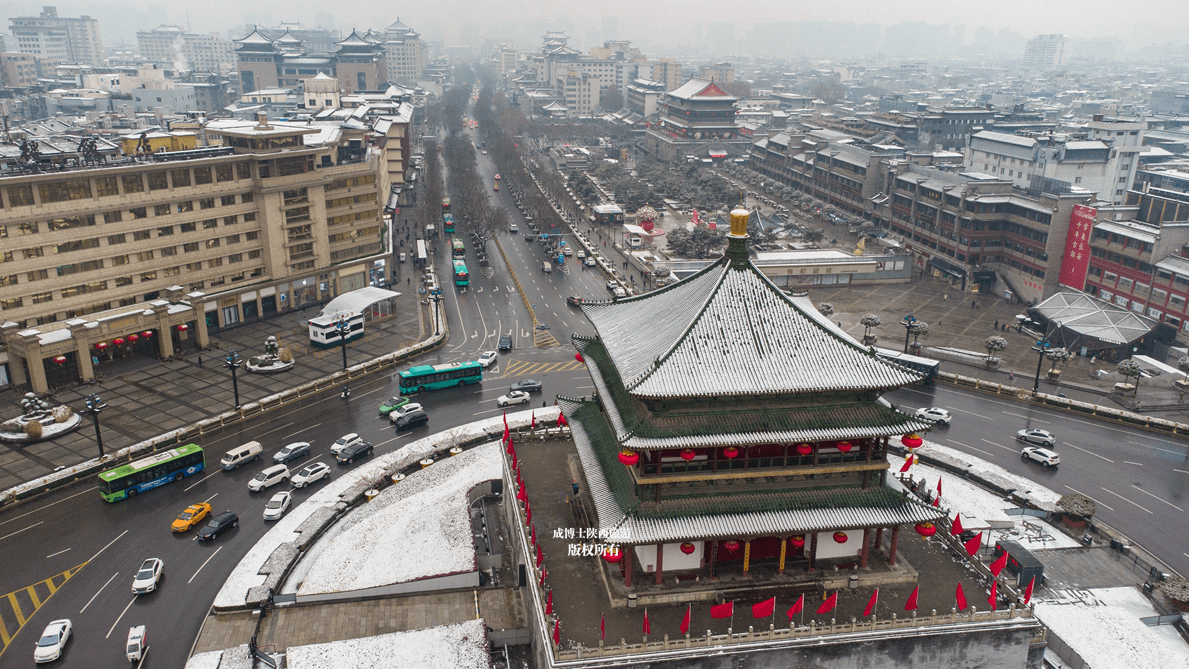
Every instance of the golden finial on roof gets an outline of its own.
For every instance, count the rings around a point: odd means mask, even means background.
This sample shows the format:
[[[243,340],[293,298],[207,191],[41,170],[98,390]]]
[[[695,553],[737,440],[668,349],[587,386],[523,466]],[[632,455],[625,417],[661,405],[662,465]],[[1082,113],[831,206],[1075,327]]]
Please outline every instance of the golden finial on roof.
[[[748,235],[747,230],[750,216],[750,212],[741,206],[730,211],[730,231],[729,236],[734,237],[746,238]]]

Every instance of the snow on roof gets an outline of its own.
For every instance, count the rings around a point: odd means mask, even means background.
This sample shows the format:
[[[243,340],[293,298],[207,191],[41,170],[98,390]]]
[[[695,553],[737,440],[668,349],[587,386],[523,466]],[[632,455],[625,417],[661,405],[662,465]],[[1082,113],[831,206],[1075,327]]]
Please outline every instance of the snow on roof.
[[[712,81],[705,79],[692,78],[675,90],[667,92],[669,96],[684,99],[693,99],[691,98],[725,100],[734,101],[740,99],[725,92]]]
[[[484,619],[478,618],[455,624],[303,646],[289,646],[286,652],[286,666],[290,669],[337,669],[343,667],[367,667],[371,669],[485,669],[490,666],[486,637],[486,624]]]
[[[339,314],[350,314],[361,313],[370,305],[383,299],[397,297],[400,293],[372,286],[362,288],[345,293],[331,300],[326,305],[316,318],[332,318]]]
[[[1023,147],[1030,148],[1034,147],[1037,143],[1034,138],[1025,137],[1004,133],[984,130],[974,134],[971,139],[980,139],[1011,144]]]
[[[1104,669],[1108,667],[1124,666],[1130,669],[1160,669],[1189,666],[1189,649],[1171,625],[1148,626],[1140,619],[1161,614],[1133,586],[1090,590],[1059,591],[1053,596],[1046,595],[1037,603],[1035,613],[1054,635],[1084,660],[1086,669]]]
[[[500,446],[494,442],[465,451],[413,474],[400,483],[389,487],[376,498],[352,511],[340,524],[332,538],[327,540],[302,583],[298,595],[307,595],[350,591],[408,582],[425,578],[471,571],[475,568],[475,550],[468,509],[468,491],[479,483],[501,477]]]

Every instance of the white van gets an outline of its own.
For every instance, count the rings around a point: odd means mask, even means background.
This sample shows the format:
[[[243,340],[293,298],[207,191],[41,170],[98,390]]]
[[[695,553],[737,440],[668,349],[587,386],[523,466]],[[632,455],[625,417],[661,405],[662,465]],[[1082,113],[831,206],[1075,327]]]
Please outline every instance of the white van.
[[[543,263],[543,273],[548,274],[552,273],[552,266],[550,262],[547,261]]]
[[[638,236],[631,236],[629,239],[629,244],[632,249],[637,249],[642,247],[642,239]]]
[[[238,447],[229,450],[221,460],[220,463],[223,470],[231,470],[236,469],[245,462],[258,460],[263,450],[262,445],[258,442],[254,441],[250,441]]]

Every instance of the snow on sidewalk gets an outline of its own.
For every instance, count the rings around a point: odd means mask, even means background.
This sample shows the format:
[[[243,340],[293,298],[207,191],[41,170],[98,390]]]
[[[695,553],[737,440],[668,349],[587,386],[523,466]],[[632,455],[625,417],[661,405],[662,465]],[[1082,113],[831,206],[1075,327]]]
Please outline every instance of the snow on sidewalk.
[[[312,645],[288,647],[286,662],[288,669],[338,669],[352,667],[375,669],[485,669],[490,666],[485,635],[485,620],[479,619],[450,625]]]
[[[1022,476],[1017,475],[978,457],[926,440],[925,445],[919,452],[922,456],[930,457],[961,469],[970,477],[985,481],[1005,490],[1015,490],[1022,497],[1032,502],[1039,508],[1050,511],[1055,510],[1057,501],[1062,495]],[[943,501],[945,498],[945,492],[943,483]]]
[[[1110,667],[1126,667],[1130,669],[1160,669],[1189,667],[1189,649],[1171,625],[1148,627],[1140,618],[1159,614],[1135,587],[1122,587],[1079,591],[1060,592],[1037,603],[1036,614],[1051,632],[1085,661],[1086,669],[1106,669]]]

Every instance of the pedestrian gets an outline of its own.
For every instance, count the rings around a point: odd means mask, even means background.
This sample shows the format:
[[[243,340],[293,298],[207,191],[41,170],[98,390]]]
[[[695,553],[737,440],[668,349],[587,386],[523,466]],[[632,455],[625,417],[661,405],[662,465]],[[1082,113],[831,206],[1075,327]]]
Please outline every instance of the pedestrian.
[[[199,367],[203,366],[201,353],[197,357],[197,363]]]
[[[943,294],[943,300],[948,300],[948,294]]]
[[[407,282],[410,286],[411,284],[411,277],[408,277],[407,280]]]
[[[1009,371],[1009,380],[1014,382],[1015,375],[1014,374],[1014,369],[1010,370]]]
[[[998,330],[999,326],[999,322],[996,318],[994,325],[994,329],[997,330]]]
[[[938,329],[940,329],[942,323],[940,318],[939,317],[937,325]]]

